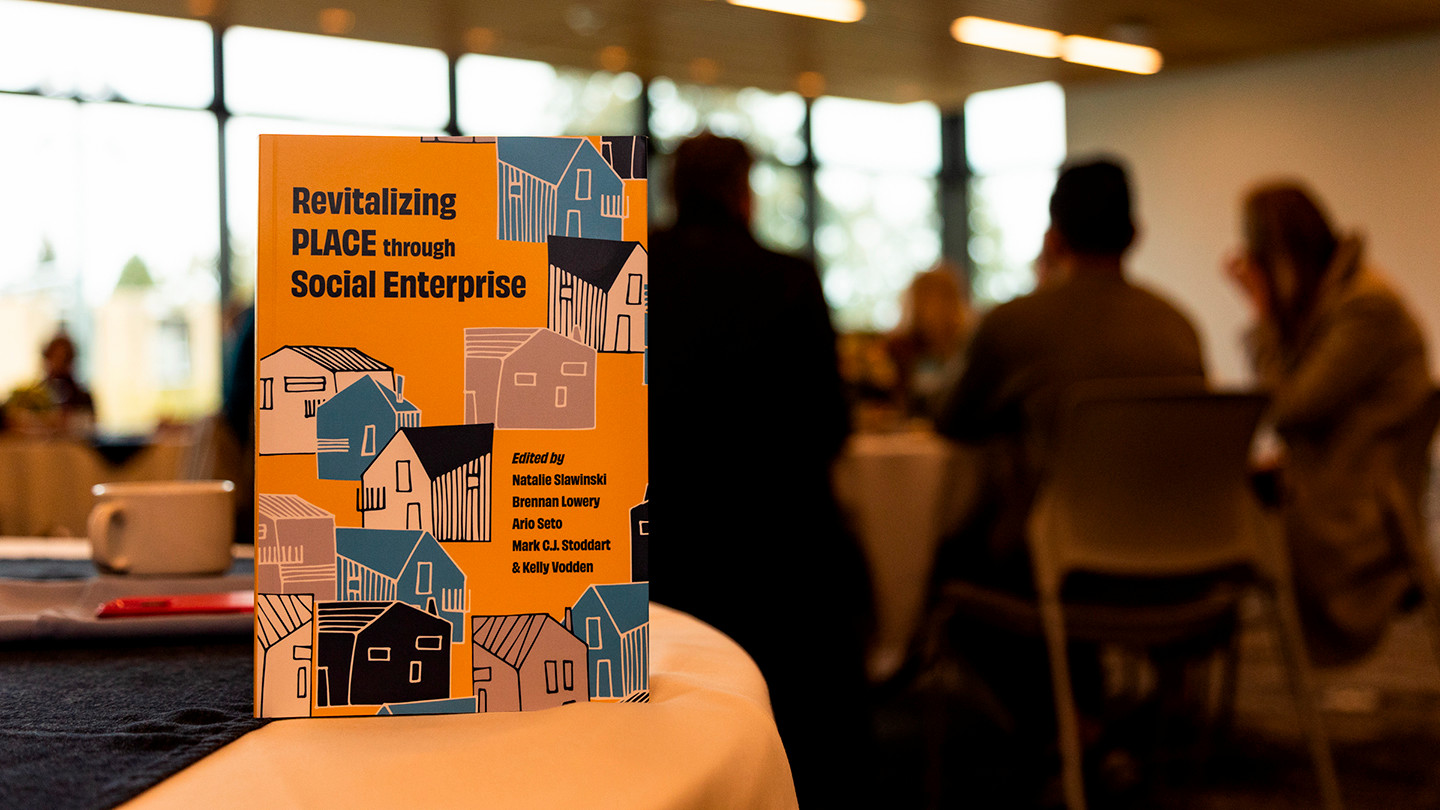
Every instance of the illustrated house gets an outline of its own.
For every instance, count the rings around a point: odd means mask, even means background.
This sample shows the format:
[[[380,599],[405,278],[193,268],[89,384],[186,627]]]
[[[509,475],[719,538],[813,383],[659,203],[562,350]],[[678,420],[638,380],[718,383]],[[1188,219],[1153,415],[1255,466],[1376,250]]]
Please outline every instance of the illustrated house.
[[[648,169],[647,139],[642,136],[606,136],[601,138],[601,154],[611,166],[619,177],[626,180],[633,179],[643,179],[647,177]]]
[[[637,582],[648,581],[649,537],[649,488],[647,484],[644,500],[630,509],[631,569],[631,580]]]
[[[258,697],[260,717],[294,717],[310,715],[311,669],[313,662],[313,617],[314,597],[305,595],[269,594],[261,593],[256,595],[256,659],[260,667]]]
[[[646,310],[647,252],[638,242],[571,238],[553,235],[548,242],[549,280],[548,323],[550,329],[604,352],[642,352],[645,347],[644,319]]]
[[[365,529],[403,529],[428,531],[438,541],[490,542],[493,424],[475,424],[401,428],[364,472],[356,500]]]
[[[319,600],[335,599],[336,544],[334,515],[295,495],[262,493],[257,496],[257,526],[255,560],[258,592],[277,594],[310,594]]]
[[[352,528],[336,529],[336,547],[337,561],[335,587],[339,599],[347,601],[401,601],[448,620],[452,626],[451,639],[455,644],[465,642],[464,614],[469,610],[465,574],[430,533],[420,530],[395,530]]]
[[[592,429],[595,425],[596,349],[544,328],[484,328],[465,329],[464,413],[467,424],[493,423],[496,429]]]
[[[400,428],[421,426],[421,413],[419,408],[403,397],[403,377],[398,378],[395,391],[383,385],[367,375],[359,379],[319,406],[316,417],[317,447],[317,475],[319,479],[360,481],[367,466]]]
[[[359,602],[322,602],[317,604],[316,707],[394,703],[449,698],[450,664],[449,623],[444,619],[399,601],[367,601]]]
[[[498,185],[498,238],[502,240],[541,243],[550,235],[612,239],[622,239],[624,221],[629,215],[623,180],[587,138],[499,137],[497,141]]]
[[[261,455],[316,453],[317,447],[316,417],[320,405],[339,392],[363,377],[372,377],[384,387],[394,389],[395,377],[393,368],[354,348],[318,346],[285,346],[260,359],[257,393],[258,450]]]
[[[613,698],[626,700],[644,699],[648,692],[649,652],[648,635],[648,584],[638,582],[589,586],[567,613],[567,626],[587,647],[591,699]]]
[[[473,616],[473,683],[477,712],[535,710],[588,700],[585,645],[562,625],[547,614]]]

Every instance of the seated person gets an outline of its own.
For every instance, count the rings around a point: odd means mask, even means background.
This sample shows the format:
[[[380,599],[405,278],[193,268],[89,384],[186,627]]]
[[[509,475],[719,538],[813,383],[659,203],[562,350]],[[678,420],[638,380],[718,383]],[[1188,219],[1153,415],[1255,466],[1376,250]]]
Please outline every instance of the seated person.
[[[5,407],[7,423],[22,432],[44,434],[86,434],[93,427],[95,412],[93,396],[74,377],[76,349],[72,339],[62,330],[48,341],[42,352],[44,374],[43,378],[12,393]]]
[[[936,424],[941,434],[963,443],[981,445],[984,468],[979,511],[943,544],[935,571],[939,578],[954,577],[1027,592],[1032,586],[1024,526],[1064,392],[1073,384],[1087,380],[1153,377],[1205,377],[1201,350],[1195,328],[1170,302],[1126,280],[1124,259],[1135,238],[1128,181],[1123,167],[1104,160],[1068,166],[1059,177],[1050,201],[1051,225],[1044,238],[1040,265],[1049,269],[1050,282],[1031,294],[996,307],[981,322],[969,345],[965,368]]]
[[[916,275],[906,293],[900,325],[887,337],[886,349],[898,375],[895,395],[904,412],[909,416],[933,420],[937,414],[940,402],[959,376],[965,345],[973,326],[974,317],[959,269],[946,261],[933,268]]]
[[[1415,503],[1391,497],[1399,485],[1396,455],[1399,432],[1417,413],[1432,389],[1422,331],[1403,301],[1365,259],[1360,238],[1336,232],[1314,197],[1298,184],[1284,182],[1257,187],[1248,194],[1243,207],[1244,247],[1229,260],[1227,272],[1250,300],[1256,322],[1248,342],[1257,377],[1272,397],[1268,416],[1283,443],[1278,490],[1300,609],[1312,657],[1319,663],[1341,663],[1372,650],[1412,584],[1399,527],[1423,525]]]

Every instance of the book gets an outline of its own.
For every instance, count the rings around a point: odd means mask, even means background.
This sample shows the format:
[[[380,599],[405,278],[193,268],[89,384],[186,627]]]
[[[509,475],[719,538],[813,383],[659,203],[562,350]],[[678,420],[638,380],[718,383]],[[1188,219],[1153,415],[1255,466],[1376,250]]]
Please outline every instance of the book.
[[[256,295],[256,460],[255,715],[269,717],[478,712],[544,709],[579,702],[648,701],[647,231],[646,142],[638,137],[352,137],[261,135]]]

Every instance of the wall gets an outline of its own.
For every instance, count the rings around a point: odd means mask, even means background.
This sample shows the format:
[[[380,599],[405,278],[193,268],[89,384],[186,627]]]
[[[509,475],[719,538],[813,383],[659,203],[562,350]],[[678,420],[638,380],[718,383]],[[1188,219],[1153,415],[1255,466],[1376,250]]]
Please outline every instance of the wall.
[[[1192,315],[1202,333],[1211,372],[1219,383],[1244,384],[1250,377],[1238,342],[1248,319],[1245,302],[1222,275],[1221,258],[1239,241],[1239,201],[1254,180],[1282,174],[1303,177],[1326,203],[1337,226],[1366,232],[1374,261],[1387,272],[1410,302],[1430,338],[1432,369],[1440,369],[1440,80],[1440,35],[1219,67],[1163,72],[1152,77],[1067,87],[1068,138],[1072,157],[1107,151],[1124,157],[1132,168],[1142,234],[1131,264],[1136,279],[1168,295]]]

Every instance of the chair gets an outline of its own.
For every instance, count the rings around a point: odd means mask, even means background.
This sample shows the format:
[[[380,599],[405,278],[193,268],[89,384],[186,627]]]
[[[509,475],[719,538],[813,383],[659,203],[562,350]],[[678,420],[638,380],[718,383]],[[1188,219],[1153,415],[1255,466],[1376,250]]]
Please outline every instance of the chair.
[[[1265,596],[1288,671],[1326,808],[1341,807],[1328,743],[1314,700],[1313,677],[1303,642],[1284,548],[1275,521],[1264,513],[1248,486],[1248,456],[1255,427],[1266,402],[1260,395],[1208,393],[1189,381],[1107,381],[1078,385],[1071,393],[1029,520],[1028,532],[1037,597],[1031,599],[956,581],[943,586],[937,616],[965,615],[1020,630],[1039,628],[1048,649],[1062,762],[1064,798],[1071,810],[1085,808],[1080,739],[1067,654],[1067,640],[1123,643],[1146,647],[1196,638],[1223,638],[1232,628],[1240,595],[1252,586]],[[1073,603],[1062,600],[1060,591],[1068,576],[1080,572],[1113,577],[1172,578],[1216,574],[1216,587],[1180,602]]]

